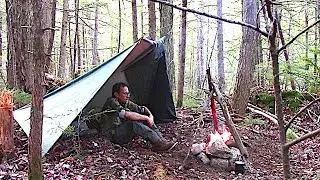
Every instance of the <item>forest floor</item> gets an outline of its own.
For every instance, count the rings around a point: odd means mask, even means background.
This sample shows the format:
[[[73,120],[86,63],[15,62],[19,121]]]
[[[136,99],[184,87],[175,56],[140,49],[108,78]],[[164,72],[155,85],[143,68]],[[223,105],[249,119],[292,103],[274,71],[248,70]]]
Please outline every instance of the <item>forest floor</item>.
[[[250,155],[251,171],[247,171],[243,174],[216,170],[209,165],[205,165],[191,154],[187,156],[190,148],[193,143],[205,142],[212,128],[211,121],[205,121],[203,125],[194,120],[198,118],[200,113],[195,109],[178,109],[177,112],[181,118],[171,123],[163,124],[159,125],[161,130],[167,139],[171,139],[179,143],[169,152],[158,153],[152,152],[149,147],[150,145],[140,138],[136,139],[126,147],[121,147],[111,143],[107,140],[98,136],[90,137],[83,137],[79,140],[73,138],[69,139],[61,139],[56,143],[45,157],[43,168],[44,166],[45,179],[282,179],[282,166],[280,152],[279,138],[277,127],[265,121],[267,123],[256,122],[237,124],[237,128],[242,137],[250,146],[248,149]],[[320,179],[320,138],[313,138],[305,141],[291,148],[291,165],[293,177],[297,179]],[[27,137],[17,125],[15,140],[16,150],[16,155],[11,159],[5,162],[0,165],[0,179],[27,179]],[[300,126],[306,126],[309,124],[301,119],[297,119]],[[319,128],[317,125],[311,128]]]

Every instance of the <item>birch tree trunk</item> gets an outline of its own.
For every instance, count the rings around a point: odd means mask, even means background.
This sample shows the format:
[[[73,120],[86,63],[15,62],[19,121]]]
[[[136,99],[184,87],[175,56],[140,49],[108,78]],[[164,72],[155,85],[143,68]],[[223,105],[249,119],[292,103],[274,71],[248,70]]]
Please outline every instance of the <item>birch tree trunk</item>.
[[[44,33],[44,39],[45,59],[45,72],[49,73],[50,74],[55,74],[54,71],[55,70],[54,66],[54,62],[51,58],[52,51],[54,39],[55,31],[55,25],[56,5],[56,0],[44,0],[42,6],[43,9],[42,13],[42,28],[45,29],[46,29]]]
[[[160,36],[162,37],[166,36],[166,53],[165,51],[167,69],[171,90],[174,91],[175,89],[175,70],[174,55],[174,51],[173,32],[173,8],[162,4],[160,4]],[[171,3],[172,3],[172,0],[166,0]]]
[[[139,41],[138,40],[138,31],[137,16],[137,4],[136,0],[132,0],[132,20],[133,36],[133,42]]]
[[[155,3],[150,0],[148,0],[148,4],[149,20],[149,37],[153,40],[157,39],[156,38],[156,20],[155,7]]]
[[[93,45],[93,49],[92,53],[93,52],[92,56],[93,56],[92,64],[94,67],[99,64],[100,59],[99,61],[98,49],[97,51],[98,47],[98,34],[99,20],[98,22],[99,18],[99,0],[96,0],[95,15],[95,26],[94,30]]]
[[[223,26],[222,21],[217,20],[217,28],[218,52],[217,56],[218,64],[218,75],[219,79],[218,84],[220,91],[225,92],[225,82],[224,65],[224,55],[223,50],[224,52],[223,43]],[[220,17],[222,17],[222,0],[217,0],[217,15]]]
[[[44,83],[44,65],[45,53],[43,38],[44,34],[41,23],[42,11],[41,1],[34,0],[32,1],[33,9],[33,19],[32,23],[33,41],[33,60],[34,72],[35,76],[34,76],[32,96],[31,109],[30,129],[30,133],[28,141],[28,159],[29,163],[28,170],[28,175],[29,179],[43,179],[42,154],[42,138],[43,116],[43,98],[45,90],[43,85]]]
[[[68,24],[69,0],[63,0],[63,10],[62,25],[61,34],[60,49],[59,64],[58,73],[58,77],[59,77],[65,80],[67,77],[66,71],[67,57],[67,42]]]
[[[179,77],[178,84],[178,90],[177,97],[178,95],[177,102],[177,107],[182,107],[183,103],[184,82],[185,70],[185,66],[186,48],[186,12],[184,11],[182,11],[181,18],[181,31],[180,36],[179,55],[179,74],[178,79]],[[182,0],[182,5],[183,7],[187,7],[187,0]]]
[[[234,90],[234,94],[232,98],[232,106],[236,113],[240,115],[244,115],[245,113],[248,101],[249,101],[250,89],[253,83],[253,77],[254,63],[258,56],[258,33],[255,31],[246,27],[242,27],[242,41],[240,51],[240,57],[239,57],[235,88]],[[243,21],[249,24],[256,25],[256,14],[258,10],[257,4],[255,0],[244,0],[243,9],[244,14],[243,15]]]

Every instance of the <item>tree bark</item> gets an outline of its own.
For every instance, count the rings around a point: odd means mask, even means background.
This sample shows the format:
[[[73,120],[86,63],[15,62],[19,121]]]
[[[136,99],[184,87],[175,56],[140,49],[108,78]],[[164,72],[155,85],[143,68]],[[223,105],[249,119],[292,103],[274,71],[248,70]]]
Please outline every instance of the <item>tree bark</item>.
[[[119,22],[118,37],[118,44],[117,48],[118,46],[117,50],[117,54],[118,53],[120,52],[121,38],[122,23],[121,14],[121,0],[118,0],[118,4],[119,16]]]
[[[305,58],[307,59],[309,58],[308,54],[309,50],[309,35],[308,30],[305,34]],[[308,27],[309,25],[309,21],[308,6],[309,8],[308,4],[308,0],[305,0],[305,27]],[[306,70],[310,69],[309,68],[309,66],[306,60]]]
[[[15,52],[13,36],[13,21],[10,19],[15,16],[13,15],[12,15],[14,7],[13,2],[9,1],[11,0],[6,0],[6,12],[7,16],[6,20],[7,26],[7,37],[8,41],[7,52],[7,68],[6,66],[7,72],[7,80],[8,88],[12,89],[14,86],[16,80],[15,79],[16,77],[14,73],[16,68],[15,63],[16,65],[16,60],[14,57]]]
[[[77,56],[77,51],[80,51],[77,49],[77,45],[79,42],[79,38],[78,40],[79,34],[78,36],[79,32],[79,2],[80,4],[79,0],[75,0],[75,30],[74,41],[73,48],[74,46],[73,53],[73,60],[72,75],[73,79],[76,78],[77,75],[76,75],[80,69],[79,68],[81,66],[81,62],[79,65],[80,59],[79,61],[79,56]],[[78,60],[78,66],[76,69],[76,60]]]
[[[8,76],[9,87],[13,87],[24,90],[30,92],[32,88],[33,68],[30,60],[31,56],[29,52],[31,52],[32,48],[31,41],[29,37],[31,36],[30,29],[31,25],[30,20],[31,17],[29,11],[30,13],[31,4],[29,0],[23,1],[18,1],[6,0],[7,13],[8,33],[8,42],[11,44],[8,44],[9,49],[8,68]]]
[[[98,32],[99,20],[98,22],[99,18],[99,0],[96,0],[95,15],[95,26],[94,30],[93,45],[93,57],[92,64],[94,67],[99,64],[99,60],[98,49],[97,51],[98,47],[98,34],[99,30]]]
[[[132,23],[133,27],[132,25],[133,31],[133,42],[137,42],[138,40],[138,31],[137,16],[137,4],[136,0],[132,0]]]
[[[224,64],[224,59],[223,36],[223,26],[222,21],[218,20],[217,21],[217,33],[218,45],[217,43],[218,49],[217,55],[218,67],[218,86],[220,90],[220,91],[224,92],[225,90],[225,83]],[[222,0],[217,0],[217,15],[222,18]]]
[[[268,16],[272,25],[269,34],[268,38],[269,42],[269,50],[271,55],[273,72],[273,83],[275,95],[275,111],[277,116],[279,127],[280,136],[281,150],[283,166],[284,174],[284,179],[291,179],[290,167],[289,154],[289,149],[285,146],[286,140],[286,133],[284,120],[282,100],[281,90],[280,86],[279,67],[279,60],[278,62],[279,55],[277,37],[278,28],[278,24],[277,19],[273,17],[272,11],[271,2],[270,0],[266,0],[267,10]]]
[[[68,37],[69,37],[68,41],[69,45],[69,49],[70,63],[68,76],[71,76],[69,77],[74,78],[75,72],[75,59],[73,58],[72,45],[71,30],[71,17],[68,16]]]
[[[69,0],[63,0],[63,10],[62,25],[61,34],[60,49],[59,64],[58,73],[58,77],[63,78],[61,79],[66,80],[67,76],[66,72],[67,54],[67,43],[68,23],[69,5]]]
[[[3,152],[5,153],[3,154],[0,153],[0,156],[4,156],[8,153],[12,153],[14,149],[14,129],[13,125],[14,121],[13,116],[13,106],[11,107],[1,107],[1,103],[0,106],[0,152]]]
[[[179,74],[178,79],[179,77],[178,84],[178,90],[177,97],[178,95],[177,102],[177,107],[182,107],[183,103],[184,82],[185,69],[185,65],[186,47],[186,13],[187,12],[183,11],[181,13],[181,31],[180,36],[179,55]],[[182,0],[182,5],[183,7],[187,7],[187,0]]]
[[[50,74],[55,74],[54,71],[55,71],[54,64],[54,63],[51,58],[52,51],[55,33],[55,26],[56,6],[56,0],[44,0],[42,5],[43,7],[42,23],[43,29],[46,29],[44,33],[44,39],[45,59],[45,64],[46,64],[45,68],[45,72],[49,73]]]
[[[141,15],[140,13],[141,18],[140,16],[141,20],[141,37],[145,36],[144,35],[144,16],[143,7],[141,10]],[[143,1],[144,0],[141,0],[141,6],[144,6]]]
[[[238,68],[237,72],[235,89],[234,90],[234,94],[232,98],[232,106],[236,113],[242,116],[244,115],[246,110],[247,104],[249,100],[250,90],[253,81],[253,77],[254,63],[257,58],[258,60],[258,33],[255,31],[246,27],[242,27],[243,34],[242,37],[242,41],[240,51],[240,56],[238,64]],[[252,0],[245,0],[243,6],[244,13],[243,18],[245,22],[252,25],[256,24],[256,18],[255,14],[257,13],[258,9],[256,1]]]
[[[155,7],[155,3],[150,0],[148,0],[148,4],[149,20],[149,37],[153,40],[157,39],[156,38],[156,20]]]
[[[167,70],[169,79],[170,87],[172,91],[175,91],[175,71],[174,54],[174,50],[173,31],[173,8],[165,5],[160,4],[160,36],[162,37],[166,36],[166,53],[165,51]],[[172,3],[172,0],[167,0],[167,1]]]
[[[205,69],[205,64],[203,56],[204,43],[203,30],[203,18],[200,14],[196,16],[197,20],[197,50],[196,69],[196,80],[197,88],[199,89],[203,88],[202,85],[204,81]],[[203,4],[203,1],[199,1],[199,9],[202,8]]]
[[[44,85],[44,66],[45,52],[43,39],[44,33],[42,29],[41,15],[42,15],[41,1],[34,0],[32,1],[33,9],[33,19],[32,23],[33,41],[33,56],[34,76],[31,107],[30,132],[28,143],[28,158],[29,162],[28,171],[28,175],[29,179],[43,179],[42,154],[42,138],[43,116],[43,107]]]

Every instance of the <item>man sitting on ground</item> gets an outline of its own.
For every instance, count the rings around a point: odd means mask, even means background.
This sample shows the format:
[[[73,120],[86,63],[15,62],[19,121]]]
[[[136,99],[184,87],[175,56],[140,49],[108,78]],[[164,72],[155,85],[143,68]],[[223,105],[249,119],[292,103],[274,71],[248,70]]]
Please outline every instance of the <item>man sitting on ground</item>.
[[[134,137],[139,136],[146,140],[150,141],[153,146],[152,151],[165,151],[171,148],[175,144],[169,141],[162,137],[162,135],[157,127],[154,123],[154,118],[152,114],[148,108],[144,106],[140,106],[129,100],[130,94],[128,87],[125,83],[120,82],[113,85],[112,92],[112,97],[108,98],[102,110],[103,111],[114,111],[116,112],[108,115],[113,117],[108,119],[111,124],[108,130],[112,142],[121,145],[128,143],[133,140]]]

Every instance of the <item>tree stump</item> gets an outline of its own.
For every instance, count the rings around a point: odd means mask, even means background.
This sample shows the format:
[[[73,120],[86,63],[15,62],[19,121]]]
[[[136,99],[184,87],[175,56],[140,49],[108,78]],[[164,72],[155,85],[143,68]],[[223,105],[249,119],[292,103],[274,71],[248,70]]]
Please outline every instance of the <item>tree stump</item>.
[[[14,136],[13,117],[13,106],[12,97],[11,93],[5,90],[3,90],[1,94],[0,101],[0,157],[5,157],[13,152],[14,146]]]

